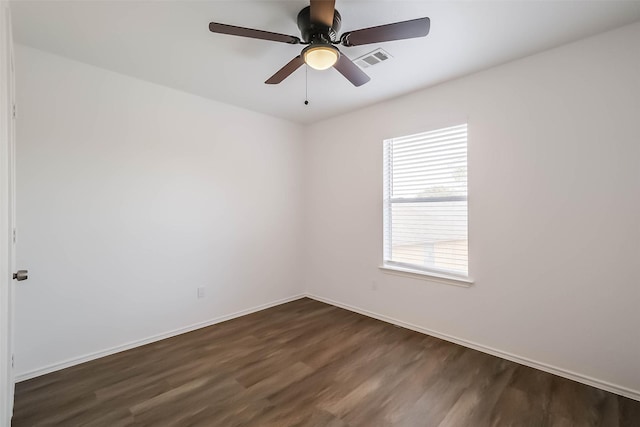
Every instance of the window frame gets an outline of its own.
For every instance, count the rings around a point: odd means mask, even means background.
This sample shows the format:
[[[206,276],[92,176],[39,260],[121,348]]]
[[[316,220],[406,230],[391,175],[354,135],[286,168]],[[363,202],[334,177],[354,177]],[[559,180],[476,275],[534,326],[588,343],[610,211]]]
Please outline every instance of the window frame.
[[[392,148],[393,139],[406,138],[443,130],[452,127],[466,125],[466,162],[467,172],[469,168],[469,126],[467,120],[461,120],[456,123],[443,126],[432,126],[427,130],[408,135],[385,138],[383,142],[383,243],[382,264],[378,267],[385,273],[418,279],[438,282],[457,286],[468,287],[475,282],[471,277],[469,228],[469,184],[467,175],[466,196],[399,197],[391,198],[392,190],[393,158],[389,152]],[[446,202],[449,201],[466,201],[467,222],[466,226],[467,242],[467,275],[450,270],[433,267],[422,267],[409,263],[405,263],[391,260],[392,242],[387,243],[387,239],[392,239],[392,208],[394,203],[415,203]]]

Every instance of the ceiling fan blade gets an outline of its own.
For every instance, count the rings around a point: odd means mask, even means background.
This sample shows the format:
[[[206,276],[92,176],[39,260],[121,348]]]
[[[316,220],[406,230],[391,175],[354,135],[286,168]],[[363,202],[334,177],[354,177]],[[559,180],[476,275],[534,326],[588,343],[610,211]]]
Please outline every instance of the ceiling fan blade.
[[[209,25],[210,31],[216,33],[239,36],[245,37],[279,42],[292,44],[296,44],[300,43],[300,39],[294,36],[282,34],[247,28],[224,24],[212,22]]]
[[[345,55],[341,53],[339,59],[333,67],[338,71],[354,85],[354,86],[358,87],[370,81],[370,77],[365,73],[354,63]]]
[[[267,80],[264,82],[267,84],[278,84],[281,82],[295,71],[302,65],[304,64],[304,59],[299,55],[293,59],[283,67]]]
[[[333,26],[335,6],[335,0],[310,0],[310,19],[312,23],[321,23],[329,27]]]
[[[345,46],[356,46],[374,43],[422,37],[426,36],[429,32],[430,28],[430,19],[426,17],[412,20],[399,22],[385,25],[367,28],[344,33],[341,38],[341,43]]]

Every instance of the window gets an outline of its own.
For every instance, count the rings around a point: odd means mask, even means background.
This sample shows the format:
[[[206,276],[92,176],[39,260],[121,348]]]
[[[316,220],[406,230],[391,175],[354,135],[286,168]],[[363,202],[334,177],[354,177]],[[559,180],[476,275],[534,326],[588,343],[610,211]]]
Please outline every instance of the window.
[[[384,267],[414,270],[464,278],[468,277],[467,184],[467,125],[463,124],[414,135],[384,140]]]

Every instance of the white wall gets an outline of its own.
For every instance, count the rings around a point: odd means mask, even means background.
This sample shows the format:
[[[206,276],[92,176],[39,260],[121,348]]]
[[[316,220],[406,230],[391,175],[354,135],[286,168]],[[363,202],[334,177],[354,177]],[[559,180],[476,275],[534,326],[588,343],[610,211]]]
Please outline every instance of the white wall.
[[[601,384],[612,383],[611,389],[640,397],[640,279],[637,271],[640,260],[640,36],[639,23],[311,126],[305,146],[305,285],[312,294],[497,350],[568,371]],[[382,259],[382,140],[466,120],[469,124],[470,272],[476,283],[469,289],[382,273],[378,268]],[[373,291],[372,280],[380,287]]]
[[[95,68],[25,47],[17,47],[18,134],[18,264],[30,270],[30,279],[20,284],[16,293],[16,369],[20,378],[65,361],[299,294],[297,247],[301,223],[300,150],[301,128],[297,125]],[[198,286],[206,286],[206,298],[196,299]]]

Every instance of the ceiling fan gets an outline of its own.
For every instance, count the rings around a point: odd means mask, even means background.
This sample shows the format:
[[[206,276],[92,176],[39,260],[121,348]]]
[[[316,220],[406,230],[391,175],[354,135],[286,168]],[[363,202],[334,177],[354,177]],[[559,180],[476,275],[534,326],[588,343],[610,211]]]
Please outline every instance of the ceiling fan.
[[[302,9],[297,16],[297,25],[301,32],[302,39],[294,36],[212,22],[208,25],[211,32],[293,44],[307,45],[300,53],[265,82],[267,84],[277,84],[281,82],[305,63],[315,69],[322,70],[333,67],[355,86],[360,86],[369,81],[370,77],[366,74],[334,45],[349,47],[389,41],[423,37],[428,34],[431,20],[427,17],[346,32],[338,38],[337,34],[341,26],[341,16],[335,8],[335,0],[310,0],[310,5]]]

